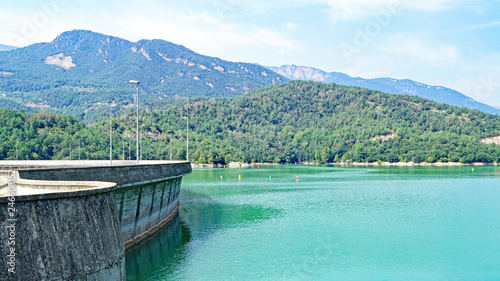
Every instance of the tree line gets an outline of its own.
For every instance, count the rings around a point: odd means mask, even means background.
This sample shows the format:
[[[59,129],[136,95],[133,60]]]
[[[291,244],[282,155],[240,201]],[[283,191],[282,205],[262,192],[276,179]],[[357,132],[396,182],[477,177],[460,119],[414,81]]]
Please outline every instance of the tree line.
[[[391,95],[367,89],[314,82],[293,81],[283,85],[275,85],[256,89],[242,96],[229,98],[199,98],[173,101],[175,105],[168,105],[168,100],[161,101],[147,110],[141,110],[140,122],[143,126],[143,159],[167,160],[170,156],[170,141],[172,141],[173,159],[184,160],[186,153],[186,120],[181,117],[189,117],[189,153],[191,161],[201,163],[225,164],[231,161],[250,162],[294,163],[303,162],[328,163],[342,161],[367,162],[463,162],[500,162],[500,146],[493,144],[481,144],[482,138],[500,135],[500,117],[474,110],[447,105],[408,95]],[[22,111],[0,110],[1,123],[0,128],[0,159],[15,159],[16,144],[19,159],[69,159],[69,146],[73,150],[72,159],[76,159],[76,149],[80,143],[81,159],[109,159],[109,118],[100,117],[94,125],[86,125],[72,117],[46,112],[26,113]],[[135,159],[135,113],[124,111],[119,117],[112,120],[113,134],[114,159],[130,158]]]

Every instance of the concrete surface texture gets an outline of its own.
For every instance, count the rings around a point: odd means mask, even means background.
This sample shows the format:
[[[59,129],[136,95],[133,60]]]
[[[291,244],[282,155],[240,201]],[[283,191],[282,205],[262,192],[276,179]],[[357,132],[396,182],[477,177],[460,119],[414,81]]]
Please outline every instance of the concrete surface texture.
[[[178,212],[181,177],[191,172],[190,162],[168,161],[143,161],[140,166],[128,161],[113,161],[114,166],[109,166],[109,161],[0,161],[0,204],[2,229],[9,227],[9,196],[8,192],[9,170],[16,169],[16,193],[15,199],[16,217],[16,275],[7,275],[7,268],[0,273],[0,280],[125,280],[124,251],[156,232],[169,222]],[[5,231],[0,236],[1,241],[8,241],[10,233]],[[4,267],[9,258],[5,254]],[[5,247],[6,254],[10,248]]]
[[[0,197],[0,226],[4,231],[0,232],[0,240],[3,244],[2,250],[2,269],[0,273],[0,280],[103,280],[108,277],[112,280],[125,280],[125,269],[124,250],[114,197],[114,190],[117,184],[104,182],[90,182],[86,184],[80,183],[82,190],[76,189],[71,182],[66,190],[63,183],[59,182],[57,188],[52,188],[49,192],[15,196],[13,201],[9,193],[5,196]],[[34,181],[38,189],[42,186],[51,187],[51,182]],[[15,184],[29,185],[31,181],[17,179]]]

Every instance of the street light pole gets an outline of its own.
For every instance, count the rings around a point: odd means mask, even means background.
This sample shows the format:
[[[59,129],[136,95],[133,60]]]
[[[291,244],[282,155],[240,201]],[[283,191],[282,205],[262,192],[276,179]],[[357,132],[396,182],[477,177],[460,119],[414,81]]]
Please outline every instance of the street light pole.
[[[69,145],[70,157],[69,161],[70,160],[72,160],[72,151],[71,142]]]
[[[135,84],[137,89],[137,120],[136,118],[137,123],[136,134],[137,132],[136,139],[136,149],[137,149],[136,153],[137,165],[139,164],[139,90],[138,85],[141,83],[138,81],[134,80],[130,80],[129,83],[131,84]]]
[[[19,142],[16,142],[16,162],[18,159],[18,146]]]
[[[140,138],[140,161],[142,161],[142,134],[144,129],[142,128],[146,125],[141,125],[140,127],[141,131]]]
[[[114,107],[117,105],[115,104],[111,104],[110,107],[110,166],[112,166],[112,107]]]
[[[81,150],[81,139],[79,139],[79,154],[78,159],[80,162]]]
[[[187,136],[186,143],[187,149],[186,156],[186,160],[189,161],[189,121],[188,117],[184,117],[182,118],[186,119],[187,123]]]
[[[171,136],[172,131],[170,130],[168,130],[169,135],[170,149],[170,161],[172,161],[172,134]]]
[[[123,143],[122,152],[122,159],[125,160],[124,155],[125,155],[124,152],[125,138],[124,134],[122,137],[123,142],[122,145]]]

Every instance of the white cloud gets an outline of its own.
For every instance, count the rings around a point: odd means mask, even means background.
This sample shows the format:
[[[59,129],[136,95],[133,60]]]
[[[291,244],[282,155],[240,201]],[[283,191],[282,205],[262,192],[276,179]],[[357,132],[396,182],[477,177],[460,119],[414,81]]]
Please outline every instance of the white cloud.
[[[142,39],[163,39],[174,43],[183,45],[195,51],[206,55],[217,56],[225,59],[250,62],[261,61],[263,57],[290,53],[298,49],[299,45],[280,32],[258,24],[251,24],[246,20],[256,15],[244,12],[259,5],[245,1],[235,0],[220,0],[228,5],[230,9],[221,12],[214,3],[198,2],[178,2],[167,4],[163,1],[149,0],[138,0],[125,3],[116,9],[110,9],[108,4],[92,3],[96,0],[89,0],[91,3],[76,2],[72,5],[61,6],[57,14],[51,16],[49,22],[39,28],[32,36],[15,45],[9,38],[9,33],[22,34],[22,17],[30,17],[35,12],[39,12],[36,5],[33,11],[0,11],[0,17],[5,24],[0,25],[0,44],[24,46],[38,42],[48,42],[64,31],[75,29],[86,29],[134,41]],[[84,9],[84,5],[98,5],[100,9]]]
[[[455,88],[463,93],[480,102],[496,106],[500,106],[500,67],[496,66],[477,66],[475,71],[467,71],[467,76],[452,82]]]
[[[431,40],[413,35],[401,34],[390,37],[383,43],[375,45],[376,48],[381,51],[394,57],[399,57],[403,62],[415,65],[421,65],[438,67],[441,66],[450,66],[456,63],[459,58],[459,52],[457,48],[451,45],[437,42],[432,42]]]
[[[299,47],[284,35],[276,31],[256,26],[248,26],[235,23],[228,23],[215,14],[206,12],[182,14],[171,11],[162,11],[161,17],[147,17],[141,14],[137,14],[128,18],[106,24],[109,29],[121,30],[122,34],[113,34],[136,40],[145,38],[154,39],[152,38],[162,39],[183,45],[195,51],[206,55],[217,56],[226,59],[255,61],[249,57],[258,57],[257,50],[278,54],[292,52]],[[166,22],[164,18],[170,19]]]
[[[286,27],[287,28],[291,30],[294,30],[298,28],[298,27],[295,23],[291,22],[289,22],[285,25]]]
[[[393,14],[396,14],[403,10],[421,11],[432,12],[448,9],[456,6],[460,3],[464,2],[464,0],[421,0],[417,1],[409,0],[315,0],[317,1],[311,0],[314,2],[329,5],[329,13],[334,22],[357,20],[364,20],[367,18],[379,13],[384,10],[388,11]]]
[[[492,27],[500,26],[500,21],[496,21],[488,23],[472,26],[471,29],[476,29]]]

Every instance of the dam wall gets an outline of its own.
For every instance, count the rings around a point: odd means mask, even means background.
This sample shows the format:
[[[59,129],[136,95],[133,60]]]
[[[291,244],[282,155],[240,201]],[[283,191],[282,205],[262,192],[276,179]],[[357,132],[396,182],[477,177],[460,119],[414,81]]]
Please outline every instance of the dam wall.
[[[0,211],[1,224],[0,241],[2,241],[2,269],[0,273],[0,280],[125,280],[125,252],[122,242],[121,228],[118,220],[114,194],[115,184],[103,182],[87,182],[83,183],[67,182],[58,182],[56,188],[49,182],[18,179],[15,185],[24,192],[32,192],[36,194],[16,196],[14,202],[10,196],[0,196]],[[44,191],[50,190],[50,193],[38,193]]]
[[[128,249],[148,236],[154,233],[172,219],[178,211],[181,182],[183,176],[189,174],[192,170],[189,162],[164,163],[148,164],[145,160],[143,165],[91,167],[77,167],[19,170],[20,177],[24,179],[50,180],[55,181],[65,181],[69,180],[78,181],[88,180],[94,181],[116,182],[115,197],[125,248]]]
[[[17,184],[18,193],[15,197],[15,206],[18,214],[16,226],[17,256],[16,263],[19,274],[7,275],[7,268],[0,273],[0,280],[125,280],[124,252],[156,232],[172,220],[178,212],[180,188],[183,176],[191,172],[190,162],[161,162],[145,161],[140,165],[102,166],[106,163],[94,163],[85,165],[85,161],[53,161],[49,163],[32,163],[40,161],[33,161],[19,165]],[[9,197],[3,193],[0,185],[0,202],[2,230],[9,226],[8,211]],[[2,170],[17,168],[11,163],[0,163]],[[8,232],[4,231],[0,236],[2,241],[8,241]],[[5,180],[1,180],[1,174],[7,171],[0,171],[0,183],[5,191]],[[5,259],[1,268],[5,267],[8,257],[3,255]],[[3,252],[7,253],[9,249],[5,247]]]
[[[119,212],[119,218],[121,225],[125,248],[128,249],[145,238],[159,230],[173,218],[177,214],[179,206],[179,198],[181,183],[181,178],[176,178],[168,180],[136,187],[119,189],[115,191],[117,205]]]

